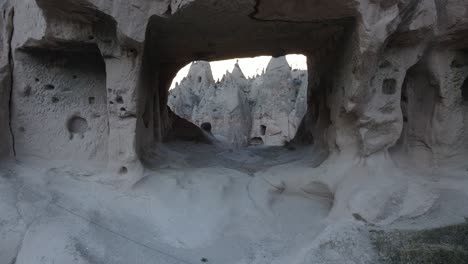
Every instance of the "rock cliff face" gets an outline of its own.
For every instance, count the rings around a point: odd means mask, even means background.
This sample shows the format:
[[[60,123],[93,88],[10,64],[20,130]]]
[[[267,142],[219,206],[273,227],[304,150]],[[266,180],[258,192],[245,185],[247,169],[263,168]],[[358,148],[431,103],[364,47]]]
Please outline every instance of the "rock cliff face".
[[[468,155],[468,1],[461,0],[123,0],[0,0],[0,212],[0,263],[194,263],[200,261],[218,263],[379,263],[368,231],[374,229],[428,229],[462,222],[468,215],[468,187],[466,162]],[[216,107],[220,102],[203,102],[220,89],[230,101],[212,125],[226,128],[250,111],[252,118],[247,126],[233,127],[242,133],[224,132],[231,141],[244,144],[258,133],[273,136],[288,124],[273,124],[274,120],[291,120],[306,112],[298,127],[294,143],[314,142],[305,152],[289,152],[277,159],[283,162],[276,167],[261,158],[272,153],[261,153],[245,159],[242,152],[196,151],[202,147],[167,149],[165,144],[176,135],[193,139],[205,136],[204,132],[172,113],[167,106],[170,84],[179,68],[192,61],[209,61],[264,55],[279,57],[287,54],[306,54],[308,63],[307,108],[276,105],[276,111],[268,114],[269,102],[257,102],[258,107],[249,106],[252,99],[284,96],[270,92],[277,84],[272,79],[287,73],[274,68],[282,61],[272,61],[263,81],[250,85],[250,92],[228,89],[244,83],[237,70],[227,75],[221,87],[216,88],[208,74],[192,81],[196,88],[209,87],[187,96],[186,101],[200,101],[199,105]],[[427,242],[428,236],[410,232],[402,235],[416,246],[430,244],[429,250],[443,250],[444,254],[462,254],[457,263],[465,263],[467,248],[459,249],[458,242],[446,247],[443,240]],[[377,238],[390,262],[399,243],[389,242],[379,234]],[[207,109],[182,105],[178,112],[200,118]],[[88,171],[91,162],[99,162],[99,170]],[[262,170],[253,170],[249,162],[262,165]],[[397,254],[401,259],[422,254]],[[66,162],[65,166],[47,165],[59,161]],[[275,143],[280,139],[271,137],[264,141]]]
[[[250,144],[283,145],[293,139],[299,125],[307,110],[306,96],[307,92],[307,71],[292,70],[284,57],[278,57],[271,60],[264,74],[247,80],[237,63],[232,72],[227,72],[219,83],[214,83],[209,63],[203,62],[196,62],[192,64],[188,74],[170,93],[168,104],[175,113],[198,125],[208,122],[212,125],[212,133],[222,141],[234,147],[246,146]]]
[[[384,152],[400,141],[409,152],[424,152],[431,164],[466,153],[466,109],[462,92],[466,84],[467,69],[466,62],[467,31],[466,5],[465,1],[399,0],[379,2],[366,0],[354,1],[335,1],[335,6],[319,1],[309,4],[294,0],[288,3],[242,0],[233,4],[228,1],[213,5],[208,1],[121,1],[41,0],[22,2],[4,0],[2,6],[5,14],[1,22],[2,103],[0,119],[4,128],[0,135],[3,155],[33,155],[49,158],[66,156],[83,160],[98,159],[109,162],[110,167],[118,171],[124,167],[138,173],[142,172],[138,154],[150,143],[164,140],[168,135],[171,121],[166,107],[170,80],[181,65],[194,60],[210,60],[262,54],[282,55],[288,53],[302,53],[308,56],[310,70],[307,97],[308,112],[302,123],[299,134],[334,153],[350,151],[361,158]],[[271,119],[289,120],[290,109],[282,109],[270,117],[259,106],[253,112],[251,137],[255,136],[263,122],[267,123],[266,134],[281,133],[290,137],[292,131],[284,132],[285,124],[272,124]],[[186,118],[195,111],[183,103],[176,111]],[[200,82],[193,80],[195,87],[207,87],[211,81],[208,73]],[[417,93],[424,97],[425,111],[418,111]],[[204,98],[188,94],[195,103]],[[277,143],[282,139],[271,137],[266,142]],[[427,93],[422,94],[422,86],[430,87]],[[227,30],[233,33],[228,35],[217,34]],[[40,126],[40,122],[48,122],[48,126]],[[403,118],[402,105],[407,112]],[[266,93],[269,89],[258,89]],[[108,144],[117,140],[119,144]]]

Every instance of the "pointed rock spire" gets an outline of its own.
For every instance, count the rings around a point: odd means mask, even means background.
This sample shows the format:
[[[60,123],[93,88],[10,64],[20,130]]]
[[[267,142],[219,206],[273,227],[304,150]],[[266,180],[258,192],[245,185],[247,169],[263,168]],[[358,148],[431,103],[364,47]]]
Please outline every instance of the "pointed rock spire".
[[[268,65],[266,69],[266,73],[273,71],[289,71],[291,70],[290,66],[287,61],[285,56],[274,58],[273,56]]]
[[[196,61],[191,64],[191,65],[187,76],[191,79],[194,80],[202,81],[206,81],[209,83],[214,83],[214,80],[213,75],[211,69],[210,63],[206,61]]]
[[[237,78],[235,79],[241,78],[245,79],[245,76],[242,71],[238,63],[239,61],[237,60],[236,64],[234,66],[232,73],[233,78]]]

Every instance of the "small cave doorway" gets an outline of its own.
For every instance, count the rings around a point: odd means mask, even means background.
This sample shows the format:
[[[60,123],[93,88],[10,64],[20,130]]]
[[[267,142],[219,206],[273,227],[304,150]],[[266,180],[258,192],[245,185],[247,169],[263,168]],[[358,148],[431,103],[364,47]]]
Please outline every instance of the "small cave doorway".
[[[260,137],[255,137],[250,140],[250,145],[256,146],[259,145],[264,145],[264,142],[262,138]]]
[[[468,76],[464,81],[461,87],[461,94],[463,102],[468,104]]]
[[[405,153],[418,153],[419,157],[425,157],[426,153],[430,153],[431,138],[433,127],[432,123],[435,106],[439,98],[438,94],[440,89],[437,84],[432,78],[434,78],[429,71],[424,63],[420,62],[410,68],[407,72],[402,85],[401,98],[401,103],[400,103],[402,115],[403,126],[400,138],[392,149],[402,151]]]

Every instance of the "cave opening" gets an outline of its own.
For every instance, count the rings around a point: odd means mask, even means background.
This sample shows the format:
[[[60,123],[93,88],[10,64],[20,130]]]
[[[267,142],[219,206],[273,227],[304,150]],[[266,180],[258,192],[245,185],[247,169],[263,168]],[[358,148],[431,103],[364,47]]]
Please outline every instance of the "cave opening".
[[[354,19],[347,17],[326,21],[318,21],[299,18],[295,21],[253,19],[249,2],[238,3],[249,7],[244,9],[229,2],[218,2],[224,7],[214,6],[208,1],[195,1],[174,14],[151,17],[147,25],[142,68],[141,102],[138,110],[140,123],[137,128],[137,144],[140,155],[147,153],[146,148],[193,141],[201,149],[200,141],[217,145],[221,144],[228,149],[241,150],[252,149],[258,141],[266,149],[274,148],[292,150],[307,148],[312,144],[326,149],[325,131],[330,124],[330,112],[327,107],[327,95],[332,87],[333,62],[337,63],[343,53],[343,44],[349,36]],[[243,65],[243,58],[266,58],[264,69],[249,74],[246,68],[255,64]],[[300,69],[288,62],[290,56],[300,56],[306,66]],[[231,61],[230,67],[217,74],[218,67],[210,65],[227,60]],[[185,73],[180,77],[180,69],[185,69]],[[183,87],[189,87],[188,91],[181,92]],[[200,21],[200,15],[207,18]]]
[[[433,116],[439,96],[439,87],[433,76],[424,61],[409,68],[403,81],[401,93],[401,108],[403,125],[400,137],[394,147],[392,147],[392,151],[399,151],[413,159],[417,159],[421,162],[430,162],[432,156],[431,151],[433,143],[432,136],[434,132],[433,120]]]
[[[297,130],[307,110],[307,91],[308,85],[307,58],[303,55],[292,54],[275,58],[266,56],[209,62],[203,61],[195,61],[182,68],[173,80],[169,93],[168,106],[174,114],[210,133],[214,140],[221,142],[230,147],[243,147],[260,145],[271,146],[282,146],[294,139]]]
[[[466,103],[468,102],[468,76],[463,83],[461,87],[461,93],[463,101]]]

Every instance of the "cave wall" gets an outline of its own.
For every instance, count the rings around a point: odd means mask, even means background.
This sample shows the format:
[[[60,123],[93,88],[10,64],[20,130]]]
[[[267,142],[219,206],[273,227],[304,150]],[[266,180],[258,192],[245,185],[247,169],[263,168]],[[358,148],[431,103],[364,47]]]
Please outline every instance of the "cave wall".
[[[425,53],[424,57],[407,71],[402,89],[401,102],[404,124],[401,136],[395,150],[404,151],[416,162],[430,166],[439,166],[450,160],[460,160],[467,152],[467,144],[468,140],[467,133],[468,127],[466,122],[468,113],[466,107],[466,101],[463,97],[463,86],[468,74],[467,55],[465,51],[432,49]]]
[[[66,53],[35,50],[33,51],[16,51],[15,56],[15,66],[13,74],[12,115],[11,121],[17,155],[31,155],[45,158],[60,159],[65,158],[69,159],[107,161],[108,131],[107,93],[106,88],[106,75],[104,62],[99,53],[75,53]]]
[[[443,162],[448,159],[453,157],[462,155],[467,153],[468,138],[467,135],[468,129],[466,105],[463,98],[462,88],[464,81],[468,76],[468,58],[466,52],[462,52],[457,50],[434,50],[429,55],[429,62],[430,76],[434,76],[435,87],[438,88],[437,98],[432,119],[433,124],[431,148],[434,156],[436,165],[438,161]]]
[[[14,137],[8,136],[7,129],[0,131],[1,153],[11,152],[10,142],[13,137],[19,154],[37,154],[51,159],[65,153],[79,158],[108,160],[111,170],[125,174],[130,171],[141,172],[140,153],[151,143],[163,140],[175,127],[166,106],[169,84],[180,67],[193,60],[214,60],[245,56],[297,53],[307,54],[309,70],[308,111],[297,134],[327,149],[333,154],[348,153],[363,159],[386,152],[398,142],[406,128],[414,127],[416,132],[429,146],[432,158],[441,160],[464,152],[466,144],[466,107],[460,90],[466,79],[466,67],[463,61],[468,47],[468,3],[460,0],[439,1],[429,0],[412,1],[400,0],[382,1],[362,0],[351,3],[337,1],[332,9],[319,1],[313,8],[303,1],[291,1],[287,3],[241,0],[235,1],[116,1],[54,0],[30,1],[6,1],[14,8],[11,48],[15,63],[7,61],[4,51],[8,50],[8,8],[4,7],[5,15],[2,19],[1,73],[2,89],[0,120],[2,128],[12,121]],[[78,111],[99,132],[87,148],[85,143],[78,152],[71,153],[78,146],[68,147],[67,119]],[[434,101],[424,97],[424,105],[433,106],[431,117],[417,118],[421,109],[401,105],[403,87],[415,83],[414,96],[407,101],[417,100],[421,85],[428,85],[417,79],[426,79],[437,90]],[[8,121],[9,111],[8,102],[8,68],[14,68],[14,119]],[[70,98],[57,92],[61,85],[54,85],[56,81],[78,88]],[[50,127],[44,129],[36,120],[51,119],[51,112],[54,117]],[[28,99],[20,94],[30,90],[36,97]],[[409,109],[416,111],[407,115],[408,124],[404,124],[404,112]],[[90,112],[99,112],[94,126]],[[78,80],[73,79],[73,72],[79,70]],[[90,107],[90,98],[95,94],[95,103]],[[50,83],[55,89],[43,89]],[[43,59],[41,53],[53,54]],[[421,126],[428,129],[423,136]],[[413,119],[425,124],[410,123]],[[34,76],[40,74],[39,80],[37,84]],[[421,64],[425,70],[415,70]],[[38,135],[47,135],[45,140]]]

